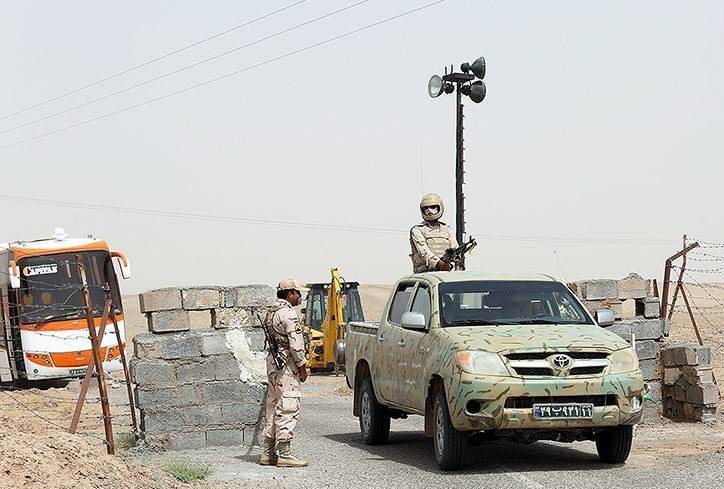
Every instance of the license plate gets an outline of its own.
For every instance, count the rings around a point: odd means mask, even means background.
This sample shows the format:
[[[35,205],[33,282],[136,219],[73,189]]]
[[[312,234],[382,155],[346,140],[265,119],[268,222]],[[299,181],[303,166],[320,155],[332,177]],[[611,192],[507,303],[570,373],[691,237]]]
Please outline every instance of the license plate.
[[[589,419],[593,417],[593,404],[587,403],[569,404],[533,404],[534,417],[540,419]]]
[[[83,376],[85,375],[87,370],[86,368],[81,368],[83,369],[70,369],[69,371],[69,375],[72,376]]]

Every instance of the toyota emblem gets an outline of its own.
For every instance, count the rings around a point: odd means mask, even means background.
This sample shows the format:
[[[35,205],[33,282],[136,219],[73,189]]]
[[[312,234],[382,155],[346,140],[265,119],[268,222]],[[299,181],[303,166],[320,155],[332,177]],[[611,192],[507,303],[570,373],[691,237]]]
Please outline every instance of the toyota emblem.
[[[559,354],[552,357],[552,363],[555,368],[560,369],[566,369],[571,363],[571,359],[568,355]]]

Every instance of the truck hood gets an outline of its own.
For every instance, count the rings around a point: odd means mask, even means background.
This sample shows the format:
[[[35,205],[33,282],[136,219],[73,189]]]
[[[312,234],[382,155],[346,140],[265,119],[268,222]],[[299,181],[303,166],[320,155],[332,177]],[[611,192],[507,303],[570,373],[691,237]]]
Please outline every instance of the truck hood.
[[[456,350],[482,350],[498,352],[509,350],[550,350],[554,351],[576,349],[601,349],[617,350],[627,347],[628,343],[619,336],[596,325],[514,325],[510,326],[493,326],[447,327],[442,330]]]

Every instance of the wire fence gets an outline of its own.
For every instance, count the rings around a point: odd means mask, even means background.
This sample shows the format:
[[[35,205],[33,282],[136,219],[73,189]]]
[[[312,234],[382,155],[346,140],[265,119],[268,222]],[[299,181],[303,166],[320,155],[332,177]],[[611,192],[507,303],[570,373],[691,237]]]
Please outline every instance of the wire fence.
[[[690,238],[685,240],[684,247],[697,242],[699,246],[688,252],[680,263],[671,267],[677,278],[670,281],[671,285],[675,287],[680,284],[682,290],[688,300],[689,308],[683,300],[676,301],[672,314],[690,314],[698,326],[706,326],[698,331],[704,342],[719,346],[724,346],[724,340],[722,336],[724,329],[724,241],[716,241]]]
[[[64,431],[69,431],[80,392],[72,385],[65,387],[50,387],[45,390],[37,388],[22,388],[14,386],[4,386],[0,388],[0,418],[6,426],[12,426],[18,420],[37,421],[47,426]],[[90,387],[84,401],[78,423],[76,433],[107,445],[104,433],[104,416],[101,410],[101,402],[97,391]],[[109,388],[109,404],[111,415],[111,422],[115,433],[132,432],[130,404],[125,390]],[[125,384],[125,380],[114,379],[111,375],[106,375],[106,380],[113,384]]]

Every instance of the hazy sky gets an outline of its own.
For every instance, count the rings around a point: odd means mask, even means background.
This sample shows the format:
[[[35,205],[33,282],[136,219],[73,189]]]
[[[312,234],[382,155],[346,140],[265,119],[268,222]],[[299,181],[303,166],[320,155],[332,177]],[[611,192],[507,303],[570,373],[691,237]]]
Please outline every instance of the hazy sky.
[[[189,219],[43,206],[0,200],[4,218],[0,241],[44,237],[61,225],[74,237],[94,233],[131,258],[135,277],[123,285],[125,293],[162,285],[272,283],[289,274],[303,281],[326,280],[330,266],[339,266],[346,279],[387,284],[410,270],[407,229],[419,219],[418,202],[423,192],[436,191],[446,200],[448,222],[454,224],[454,96],[427,97],[427,79],[447,66],[486,56],[488,97],[481,104],[465,103],[468,230],[481,244],[468,261],[470,269],[500,272],[542,272],[561,276],[554,249],[567,279],[625,276],[629,271],[660,277],[664,259],[678,249],[681,235],[723,240],[724,56],[724,3],[717,1],[450,1],[332,43],[115,116],[0,151],[2,195],[225,216],[400,230],[396,233],[329,230]],[[0,117],[149,60],[296,1],[56,1],[2,2],[0,6]],[[87,120],[284,54],[424,4],[432,0],[370,1],[353,9],[184,72],[24,128],[0,134],[0,147]],[[0,122],[0,132],[152,78],[358,1],[307,0],[291,9],[125,75]],[[500,236],[532,237],[536,240],[504,239]]]

